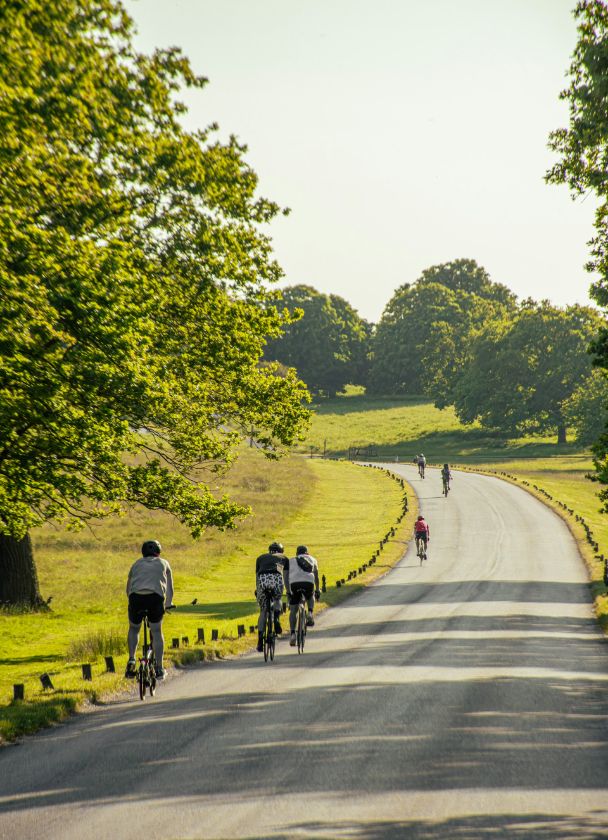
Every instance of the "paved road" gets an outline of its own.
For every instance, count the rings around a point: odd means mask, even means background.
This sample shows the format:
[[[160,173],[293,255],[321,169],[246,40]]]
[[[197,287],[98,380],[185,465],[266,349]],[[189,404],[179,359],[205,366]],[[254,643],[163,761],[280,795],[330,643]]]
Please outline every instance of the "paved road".
[[[421,568],[411,549],[396,569],[347,605],[326,613],[317,623],[303,658],[281,642],[275,664],[267,667],[258,655],[195,669],[161,687],[154,702],[125,701],[0,751],[0,837],[56,840],[312,837],[376,840],[395,837],[439,840],[491,838],[606,838],[608,832],[608,647],[593,623],[585,572],[569,532],[558,517],[521,489],[488,477],[456,473],[452,494],[444,500],[436,471],[419,481],[410,467],[393,467],[414,482],[432,529],[429,559]]]

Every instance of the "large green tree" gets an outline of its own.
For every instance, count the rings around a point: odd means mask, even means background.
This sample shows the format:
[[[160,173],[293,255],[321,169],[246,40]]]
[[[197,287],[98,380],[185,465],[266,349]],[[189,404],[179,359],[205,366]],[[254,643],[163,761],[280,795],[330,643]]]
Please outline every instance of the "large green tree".
[[[423,393],[431,397],[440,408],[452,402],[452,389],[456,374],[465,365],[472,334],[492,319],[501,316],[515,307],[515,297],[504,285],[492,282],[486,270],[470,259],[460,259],[428,268],[415,283],[402,285],[389,301],[376,330],[373,343],[373,357],[368,390],[377,393]]]
[[[324,295],[308,285],[295,285],[282,290],[282,303],[292,316],[302,315],[287,327],[283,336],[269,343],[266,352],[266,357],[296,369],[298,374],[313,392],[332,396],[343,389],[346,384],[366,384],[371,327],[346,300],[337,295]]]
[[[516,317],[493,322],[473,342],[469,362],[458,378],[455,389],[455,408],[460,419],[467,424],[479,419],[484,426],[512,434],[520,434],[528,431],[557,433],[559,443],[566,443],[566,404],[578,387],[588,381],[592,371],[592,362],[588,352],[589,344],[604,323],[597,312],[589,307],[573,306],[563,309],[552,306],[546,301],[539,304],[526,300]]]
[[[570,188],[574,197],[593,193],[598,200],[595,216],[595,235],[591,241],[591,258],[586,267],[597,274],[597,280],[591,285],[591,294],[601,307],[608,308],[608,110],[606,106],[608,95],[608,6],[600,0],[586,0],[577,4],[574,12],[578,25],[578,36],[569,71],[570,83],[560,96],[568,102],[570,114],[569,126],[552,132],[549,146],[560,155],[559,160],[547,174],[549,183],[566,183]],[[596,477],[603,485],[608,485],[608,428],[594,445]],[[596,365],[608,372],[608,330],[604,327],[593,345]],[[603,510],[608,513],[608,489],[604,489],[600,495],[604,503]]]
[[[177,92],[184,86],[202,87],[205,80],[194,76],[187,60],[175,49],[142,56],[132,45],[132,24],[120,3],[113,0],[13,0],[0,6],[0,600],[39,602],[28,530],[52,518],[76,523],[117,512],[127,502],[170,511],[198,536],[206,526],[230,527],[247,509],[211,493],[204,476],[227,467],[244,432],[254,424],[266,455],[277,455],[297,438],[306,420],[305,389],[292,373],[280,377],[272,366],[259,364],[267,337],[277,337],[286,323],[266,289],[281,276],[264,227],[281,208],[257,195],[257,179],[235,138],[223,144],[213,139],[213,127],[192,134],[182,128]]]

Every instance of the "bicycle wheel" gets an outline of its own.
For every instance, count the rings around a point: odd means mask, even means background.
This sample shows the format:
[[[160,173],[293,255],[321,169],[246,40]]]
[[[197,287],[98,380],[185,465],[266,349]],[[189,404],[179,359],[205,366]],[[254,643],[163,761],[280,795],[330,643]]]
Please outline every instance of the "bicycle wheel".
[[[272,618],[272,611],[267,604],[266,611],[266,615],[264,627],[264,641],[263,646],[265,663],[270,658],[272,659],[274,655],[274,649],[271,654],[271,644],[273,635]]]
[[[149,689],[150,696],[154,697],[157,684],[155,666],[155,661],[153,655],[149,661],[149,677],[148,681]]]
[[[303,654],[306,629],[305,611],[304,607],[301,603],[298,608],[297,629],[297,646],[299,654]]]
[[[141,700],[145,700],[146,678],[146,667],[144,664],[140,664],[138,673],[138,677],[139,695]]]

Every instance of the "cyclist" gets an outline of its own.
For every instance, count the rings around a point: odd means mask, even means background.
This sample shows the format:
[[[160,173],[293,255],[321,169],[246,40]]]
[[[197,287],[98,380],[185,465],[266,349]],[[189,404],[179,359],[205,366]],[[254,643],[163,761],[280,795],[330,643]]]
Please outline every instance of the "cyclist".
[[[418,553],[420,541],[424,542],[424,559],[426,559],[426,551],[428,542],[430,542],[430,529],[423,516],[419,515],[415,523],[414,532],[416,543],[416,549]]]
[[[128,576],[126,591],[129,599],[128,610],[129,623],[128,642],[129,657],[125,674],[129,678],[134,678],[137,674],[135,657],[138,644],[141,624],[143,619],[142,610],[148,611],[152,642],[156,664],[155,670],[157,680],[165,679],[166,672],[163,666],[164,642],[162,631],[162,619],[166,609],[171,608],[173,597],[173,584],[171,567],[167,561],[161,557],[161,544],[156,540],[149,540],[143,543],[141,551],[142,555],[131,567]]]
[[[424,478],[425,469],[426,465],[426,459],[423,453],[417,456],[417,461],[419,474],[421,478]]]
[[[441,475],[444,486],[447,485],[447,489],[449,490],[450,482],[452,479],[452,475],[450,469],[449,464],[445,463],[442,468]]]
[[[304,593],[308,608],[306,620],[307,626],[314,626],[314,619],[313,615],[315,599],[320,600],[320,591],[317,559],[311,556],[305,544],[297,547],[295,557],[289,559],[284,571],[285,587],[289,597],[290,613],[290,646],[296,646],[296,623],[298,607],[300,599],[300,592]]]
[[[263,651],[263,636],[265,616],[265,591],[269,589],[273,597],[274,627],[276,635],[281,635],[282,631],[280,617],[282,611],[283,571],[288,561],[282,544],[275,541],[269,545],[268,552],[259,556],[256,560],[256,589],[255,593],[260,607],[260,614],[258,622],[258,640],[257,651]]]

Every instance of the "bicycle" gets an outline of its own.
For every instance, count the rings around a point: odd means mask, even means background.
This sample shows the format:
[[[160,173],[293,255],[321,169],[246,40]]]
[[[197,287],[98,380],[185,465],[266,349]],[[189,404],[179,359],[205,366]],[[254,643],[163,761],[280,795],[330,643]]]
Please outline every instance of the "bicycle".
[[[424,479],[425,477],[425,464],[421,463],[418,463],[418,469],[420,478]]]
[[[150,640],[148,643],[149,620],[147,608],[141,612],[143,619],[143,638],[142,655],[139,660],[139,666],[137,674],[140,699],[145,701],[146,691],[147,687],[152,698],[155,693],[157,681],[156,674],[156,663],[152,643],[152,637],[150,631]]]
[[[426,551],[426,545],[425,540],[421,537],[416,536],[416,541],[417,555],[420,561],[421,566],[424,559],[425,560],[427,556]]]
[[[263,635],[263,647],[264,661],[274,660],[276,638],[276,634],[274,628],[274,623],[273,594],[271,590],[265,588],[264,593],[264,604],[263,609],[265,613]]]
[[[451,487],[450,486],[449,479],[444,476],[442,477],[443,483],[443,493],[446,498]]]

